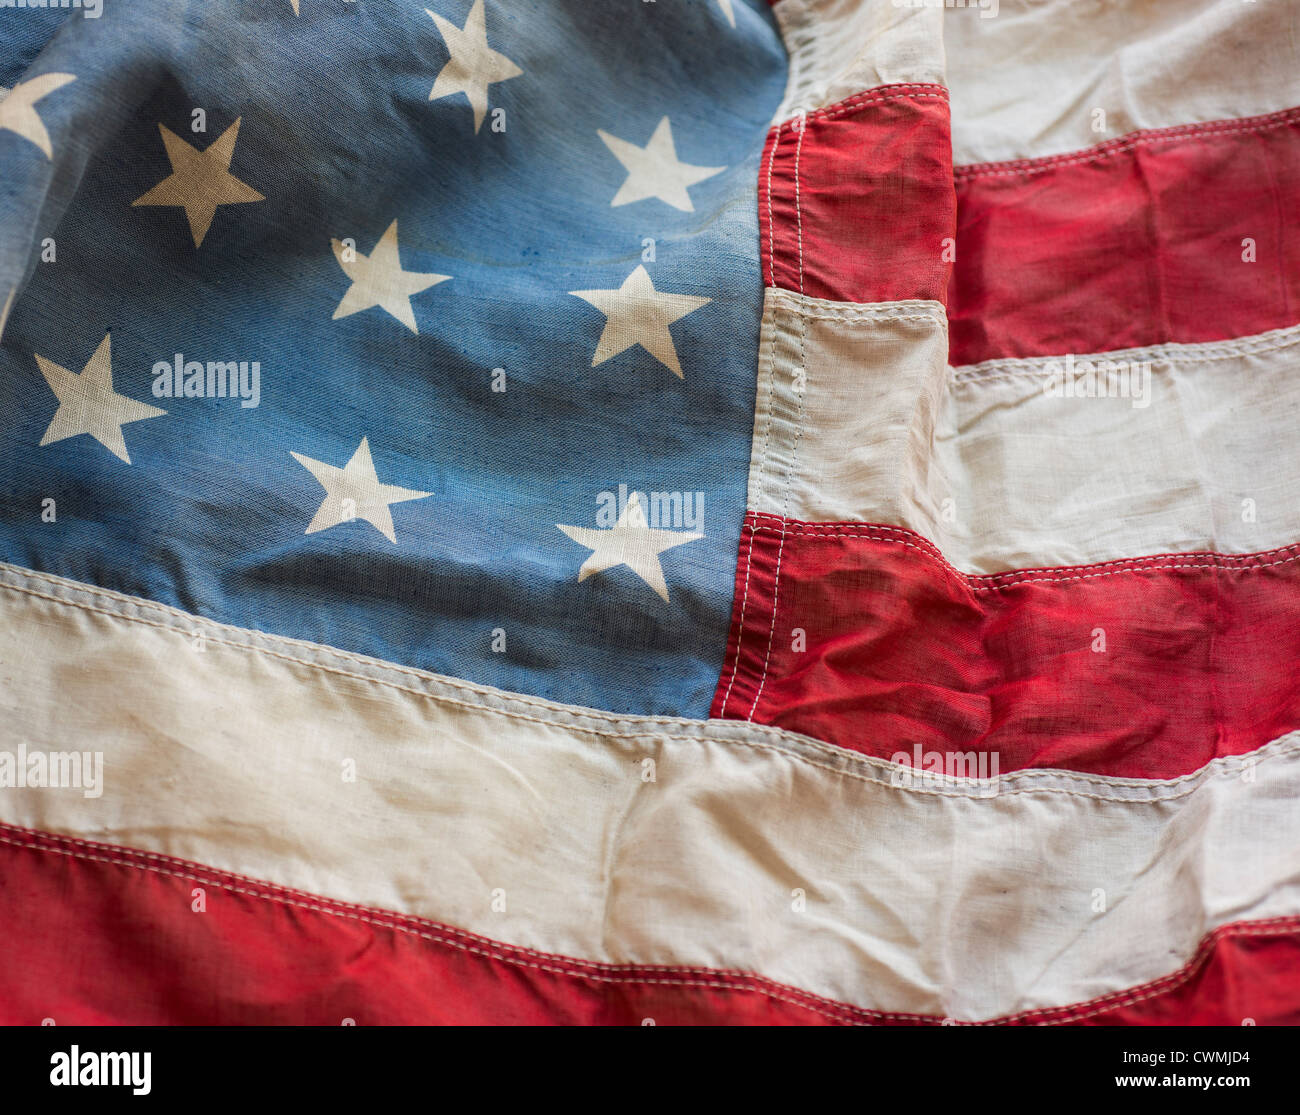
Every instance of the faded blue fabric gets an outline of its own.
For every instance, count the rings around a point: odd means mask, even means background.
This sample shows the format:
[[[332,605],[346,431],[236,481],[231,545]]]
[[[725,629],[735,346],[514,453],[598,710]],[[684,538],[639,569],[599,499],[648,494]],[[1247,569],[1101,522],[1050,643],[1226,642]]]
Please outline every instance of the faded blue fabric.
[[[297,17],[289,0],[104,0],[102,17],[0,8],[0,65],[6,85],[59,71],[77,78],[37,102],[54,158],[18,132],[0,129],[0,305],[15,290],[0,352],[0,559],[163,602],[207,617],[545,697],[617,711],[706,717],[725,649],[749,459],[761,300],[756,194],[760,150],[785,84],[785,53],[765,0],[734,0],[735,28],[718,0],[487,0],[487,42],[524,72],[489,86],[489,113],[478,133],[466,95],[428,99],[449,51],[426,7],[463,29],[472,0],[303,0]],[[626,564],[577,580],[588,551],[556,526],[608,527],[599,496],[626,489],[704,494],[701,538],[660,554],[669,602]],[[712,300],[670,326],[684,379],[639,346],[592,366],[605,319],[571,290],[616,290],[642,262],[646,238],[656,243],[645,269],[657,290]],[[59,403],[34,357],[79,374],[108,333],[114,391],[168,413],[122,426],[130,465],[86,433],[40,445]],[[240,120],[230,173],[266,200],[220,207],[197,249],[182,208],[131,205],[171,173],[159,123],[201,152]],[[453,277],[410,297],[418,336],[380,307],[331,320],[350,283],[330,247],[333,237],[369,254],[395,219],[403,269]],[[341,469],[366,437],[379,481],[432,495],[390,505],[396,543],[362,518],[304,534],[327,492],[291,452]],[[653,198],[611,207],[627,173],[597,130],[644,147],[665,115],[682,162],[727,169],[689,187],[692,213]],[[259,363],[260,399],[156,397],[154,366],[182,360]],[[206,132],[192,131],[193,110],[206,112]],[[493,390],[493,369],[504,369],[505,392]],[[40,261],[48,237],[57,258]]]

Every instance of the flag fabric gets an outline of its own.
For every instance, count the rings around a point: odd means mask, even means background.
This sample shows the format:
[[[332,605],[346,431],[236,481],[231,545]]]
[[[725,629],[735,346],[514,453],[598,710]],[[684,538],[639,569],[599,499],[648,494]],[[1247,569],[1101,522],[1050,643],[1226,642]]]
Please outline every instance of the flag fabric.
[[[1112,1024],[1300,1023],[1300,128],[1300,14],[1285,0],[1083,4],[1052,0],[83,0],[65,5],[0,0],[0,889],[0,1020],[7,1023]]]

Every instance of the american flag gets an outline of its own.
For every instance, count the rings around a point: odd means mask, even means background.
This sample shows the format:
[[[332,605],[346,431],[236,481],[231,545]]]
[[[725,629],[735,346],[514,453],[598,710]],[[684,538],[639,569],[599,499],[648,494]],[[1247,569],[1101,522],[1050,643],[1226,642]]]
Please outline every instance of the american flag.
[[[1300,11],[1284,0],[104,0],[0,0],[0,1019],[11,1024],[1258,1024],[1300,1022]]]

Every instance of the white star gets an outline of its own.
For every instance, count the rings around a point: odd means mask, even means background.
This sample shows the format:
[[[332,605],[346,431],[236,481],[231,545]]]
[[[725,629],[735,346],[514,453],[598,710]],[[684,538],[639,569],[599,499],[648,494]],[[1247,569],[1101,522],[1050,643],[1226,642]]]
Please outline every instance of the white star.
[[[620,565],[627,565],[667,603],[669,595],[659,557],[665,551],[702,538],[703,533],[654,529],[648,526],[638,493],[633,491],[615,527],[605,529],[593,529],[557,524],[558,528],[571,539],[592,551],[579,570],[578,581]]]
[[[391,542],[397,542],[389,505],[394,503],[425,498],[432,494],[379,483],[368,445],[368,439],[363,436],[358,448],[345,466],[341,469],[294,452],[290,453],[297,461],[310,471],[326,491],[326,496],[304,533],[311,534],[359,518],[368,521]]]
[[[163,415],[166,411],[148,404],[133,400],[116,393],[113,388],[111,366],[110,335],[106,335],[81,373],[74,373],[35,353],[35,358],[46,381],[57,397],[59,405],[39,445],[42,446],[87,433],[126,463],[131,464],[121,427],[126,424]]]
[[[418,335],[418,330],[409,297],[450,279],[447,275],[403,271],[400,264],[397,223],[394,219],[368,257],[347,247],[337,239],[332,239],[331,244],[338,263],[352,283],[331,317],[336,320],[376,306],[380,307]]]
[[[638,344],[671,370],[680,378],[684,378],[669,326],[710,302],[709,298],[657,292],[644,266],[638,265],[618,290],[590,290],[569,292],[599,309],[607,319],[592,361],[594,367]]]
[[[300,0],[290,0],[295,16],[300,15]]]
[[[719,5],[732,27],[736,27],[736,19],[732,4],[732,0],[718,0]]]
[[[488,108],[488,86],[518,76],[523,72],[512,60],[487,46],[484,0],[475,0],[463,29],[426,8],[441,34],[450,53],[450,58],[438,75],[429,96],[430,101],[461,93],[465,94],[473,110],[475,132],[479,131]]]
[[[159,206],[184,208],[196,248],[202,245],[219,206],[265,201],[265,197],[229,172],[241,121],[237,120],[202,152],[159,123],[159,128],[172,169],[170,175],[133,202],[132,206]]]
[[[0,86],[0,130],[9,130],[28,140],[40,148],[47,158],[52,159],[52,147],[49,135],[34,107],[36,102],[61,87],[76,80],[75,76],[67,73],[47,73],[17,84],[8,93]]]
[[[615,207],[650,198],[656,198],[682,211],[691,212],[695,209],[688,193],[688,187],[720,173],[727,167],[702,167],[681,162],[676,155],[669,116],[661,119],[647,145],[643,148],[599,130],[597,134],[628,171],[628,175],[610,205]]]

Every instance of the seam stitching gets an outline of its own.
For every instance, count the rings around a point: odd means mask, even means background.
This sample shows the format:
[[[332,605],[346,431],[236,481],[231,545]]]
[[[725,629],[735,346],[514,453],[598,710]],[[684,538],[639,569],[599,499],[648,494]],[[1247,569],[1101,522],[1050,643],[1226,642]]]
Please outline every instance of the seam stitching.
[[[1040,1019],[1047,1024],[1068,1023],[1097,1015],[1107,1010],[1142,1002],[1174,989],[1190,981],[1208,961],[1217,942],[1227,937],[1268,935],[1280,928],[1300,928],[1300,916],[1286,915],[1249,923],[1231,923],[1218,927],[1203,937],[1194,956],[1177,971],[1138,987],[1116,992],[1079,1004],[1058,1008],[1039,1008],[997,1018],[976,1024],[987,1025]]]
[[[1204,135],[1254,134],[1286,126],[1300,116],[1299,107],[1266,115],[1236,120],[1209,122],[1203,124],[1183,125],[1148,131],[1139,131],[1103,143],[1088,151],[1032,158],[959,165],[953,168],[954,177],[958,180],[977,178],[1025,175],[1042,172],[1061,166],[1103,160],[1142,146],[1172,142]]]
[[[940,303],[922,299],[877,303],[832,303],[818,300],[786,287],[775,286],[768,289],[790,304],[791,312],[812,320],[843,321],[853,323],[869,323],[879,321],[916,321],[946,325],[948,320],[944,306]]]
[[[726,689],[719,710],[719,717],[725,718],[726,710],[739,667],[742,636],[749,590],[749,582],[753,548],[755,539],[755,532],[751,524],[746,522],[742,528],[748,535],[748,545],[744,557],[744,579],[740,612],[737,626],[735,647],[731,657],[729,673]]]
[[[487,939],[428,920],[315,896],[308,902],[306,893],[193,863],[201,871],[175,869],[190,866],[190,862],[124,847],[98,844],[64,836],[31,832],[24,840],[0,834],[0,843],[87,861],[101,862],[182,879],[217,889],[337,917],[341,917],[405,933],[494,960],[564,975],[612,983],[689,986],[763,994],[840,1021],[852,1021],[854,1016],[872,1016],[871,1011],[770,980],[757,974],[730,969],[709,969],[688,966],[622,965],[584,961],[502,943],[487,948]],[[695,975],[715,972],[730,979],[668,979],[612,974],[627,971],[657,971]],[[76,844],[87,851],[57,846],[66,843]],[[2,824],[0,828],[8,832],[21,831]],[[152,862],[136,862],[139,857]]]
[[[1076,581],[1128,573],[1166,569],[1219,569],[1242,572],[1268,568],[1300,561],[1300,543],[1254,554],[1234,555],[1204,551],[1114,560],[1092,564],[1060,567],[1061,573],[1038,577],[1028,575],[1049,572],[1049,568],[1036,568],[988,574],[971,574],[954,567],[933,543],[908,529],[886,526],[825,523],[809,524],[755,512],[755,518],[762,517],[776,522],[756,522],[753,529],[774,534],[807,537],[864,539],[906,546],[926,555],[946,572],[962,581],[974,592],[988,592],[1021,584]],[[1076,569],[1097,570],[1090,573],[1068,573]],[[1197,562],[1187,558],[1203,558]]]
[[[210,637],[210,641],[360,680],[388,686],[421,697],[534,721],[576,727],[571,718],[608,722],[611,732],[621,732],[629,717],[597,709],[572,709],[522,693],[490,690],[451,676],[436,675],[397,663],[369,658],[337,647],[315,644],[263,632],[240,629],[151,600],[136,598],[94,585],[71,582],[57,576],[0,563],[0,587],[80,609],[187,635],[198,629],[232,630],[251,636],[246,641]],[[382,677],[347,671],[321,658],[347,662],[409,677],[415,680],[472,694],[477,700],[462,699],[405,686]],[[64,593],[77,593],[125,605],[129,611],[95,606],[65,595],[46,594],[13,580],[39,579]],[[502,701],[539,709],[551,714],[552,719],[526,716],[491,702]],[[641,722],[677,726],[692,721],[669,717],[637,717]],[[262,645],[258,639],[267,639],[278,645],[299,649],[313,657],[300,657]],[[180,622],[170,623],[142,617],[139,613],[156,613]]]
[[[796,313],[800,326],[800,351],[798,368],[802,381],[795,421],[795,431],[786,472],[782,517],[788,509],[790,496],[794,483],[804,418],[804,398],[808,389],[806,352],[807,320],[802,314]],[[780,576],[784,545],[783,535],[778,546],[772,587],[771,613],[767,645],[760,679],[746,719],[752,723],[766,683],[775,633]],[[799,114],[797,125],[798,135],[794,163],[794,196],[796,216],[799,286],[800,296],[804,294],[804,262],[802,232],[801,199],[799,170],[802,145],[807,126],[806,114]],[[775,363],[771,380],[775,379]]]
[[[1024,358],[1005,358],[952,367],[954,380],[981,382],[1002,378],[1042,377],[1048,364],[1058,362],[1067,355],[1074,355],[1076,362],[1089,361],[1148,360],[1153,363],[1174,366],[1208,363],[1281,351],[1300,344],[1300,327],[1292,326],[1240,341],[1157,345],[1144,348],[1114,350],[1083,355],[1069,354]]]
[[[367,923],[416,936],[494,960],[601,982],[705,987],[762,994],[840,1021],[867,1019],[935,1024],[941,1017],[909,1012],[886,1012],[829,999],[758,975],[735,970],[649,965],[617,965],[562,957],[500,942],[496,947],[482,947],[488,940],[426,919],[320,898],[313,902],[302,901],[303,893],[217,869],[208,869],[209,873],[223,877],[213,880],[192,871],[163,868],[201,866],[171,857],[0,824],[0,844],[88,861],[98,862],[185,879],[217,889]],[[1271,918],[1221,925],[1203,936],[1194,956],[1176,971],[1143,984],[1080,1003],[1057,1008],[1040,1008],[959,1025],[988,1026],[1038,1019],[1049,1025],[1076,1021],[1116,1007],[1145,1001],[1188,982],[1207,962],[1215,945],[1227,937],[1269,935],[1281,929],[1300,928],[1300,915],[1282,915]],[[698,974],[715,972],[729,980],[659,979],[611,974],[629,970]],[[438,934],[417,928],[418,924],[438,928]],[[241,887],[229,880],[255,884]]]
[[[900,100],[937,99],[946,103],[950,97],[945,87],[936,83],[899,83],[882,85],[861,93],[855,94],[832,103],[809,111],[795,113],[788,119],[796,119],[801,117],[815,119],[836,119],[870,106]],[[882,92],[885,90],[899,90],[896,92]]]
[[[772,729],[784,741],[795,742],[834,763],[794,752],[775,744],[746,739],[671,734],[667,731],[644,732],[603,730],[582,724],[560,721],[560,725],[573,732],[608,739],[644,739],[695,744],[712,742],[776,755],[850,780],[892,788],[902,792],[972,800],[990,800],[1033,793],[1067,796],[1138,805],[1172,801],[1188,795],[1209,778],[1237,771],[1246,765],[1300,752],[1300,729],[1282,736],[1249,753],[1216,757],[1197,770],[1169,779],[1140,779],[1100,776],[1051,768],[1027,768],[1001,775],[996,793],[949,790],[925,786],[895,787],[889,773],[871,773],[845,765],[861,763],[869,769],[889,765],[886,760],[812,738]],[[385,678],[352,673],[339,667],[272,651],[265,647],[213,637],[207,639],[211,644],[280,659],[325,672],[443,703],[555,728],[558,721],[411,688]],[[11,584],[9,590],[47,600],[60,605],[188,637],[191,631],[134,615],[126,615]],[[1101,794],[1066,788],[1072,784],[1104,786],[1137,792]],[[1008,781],[1026,781],[1024,786],[1007,789],[999,788]]]
[[[776,304],[774,299],[770,307],[770,331],[761,328],[757,368],[767,379],[767,397],[764,429],[758,454],[758,468],[754,497],[756,503],[761,501],[765,480],[772,415],[774,365],[770,350],[776,342]],[[730,674],[719,710],[719,717],[725,717],[727,707],[740,666],[743,635],[749,595],[752,552],[755,540],[754,532],[751,528],[748,533],[748,546],[744,561],[745,570],[734,652],[731,661]],[[775,229],[772,206],[772,177],[773,167],[784,124],[775,127],[768,161],[767,180],[768,234],[768,255],[771,284],[775,289]],[[769,307],[765,303],[762,323],[767,324],[769,317]]]

